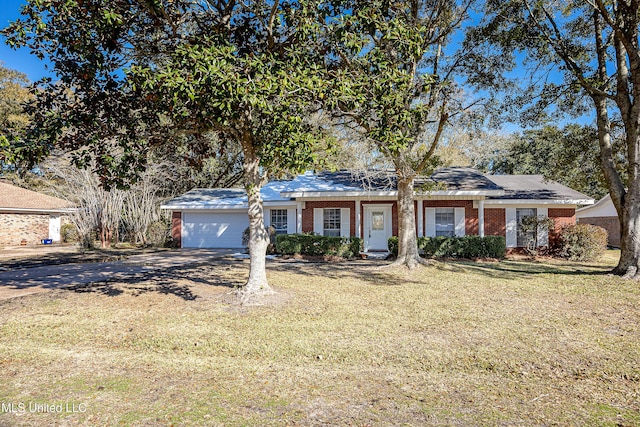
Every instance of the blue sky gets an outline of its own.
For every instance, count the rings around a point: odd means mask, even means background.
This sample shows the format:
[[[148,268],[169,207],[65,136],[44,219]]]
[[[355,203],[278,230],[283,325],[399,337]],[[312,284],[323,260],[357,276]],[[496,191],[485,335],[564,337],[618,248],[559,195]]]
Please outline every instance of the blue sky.
[[[34,55],[30,54],[29,49],[24,48],[17,50],[12,49],[5,44],[5,38],[0,35],[0,59],[7,68],[16,70],[26,74],[30,81],[34,81],[46,76],[50,76],[45,67],[45,62],[41,61]],[[21,5],[25,3],[25,0],[0,0],[0,26],[4,28],[11,22],[19,18]]]

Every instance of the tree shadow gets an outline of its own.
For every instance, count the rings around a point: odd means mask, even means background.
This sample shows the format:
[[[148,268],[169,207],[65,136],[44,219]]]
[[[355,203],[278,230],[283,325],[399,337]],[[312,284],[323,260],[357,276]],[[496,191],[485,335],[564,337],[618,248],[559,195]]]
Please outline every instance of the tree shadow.
[[[606,265],[574,262],[565,262],[561,264],[532,260],[477,260],[466,260],[434,259],[431,266],[421,266],[416,268],[423,269],[433,268],[443,271],[458,273],[470,273],[483,275],[495,279],[520,280],[525,279],[529,276],[543,274],[576,276],[574,275],[593,276],[605,276],[611,274],[611,267]],[[372,285],[383,286],[399,286],[407,284],[418,284],[423,282],[414,278],[413,271],[402,267],[393,267],[386,269],[392,261],[380,260],[347,260],[334,262],[329,261],[309,262],[273,262],[268,265],[270,270],[287,272],[306,276],[313,275],[334,279],[354,278],[368,280]]]
[[[401,268],[384,269],[392,262],[384,260],[358,260],[330,261],[304,262],[279,262],[277,261],[267,264],[270,271],[274,271],[290,273],[307,277],[310,275],[337,280],[351,279],[356,279],[369,281],[372,285],[387,286],[397,286],[419,282],[411,277],[409,270],[405,270],[407,274],[399,274]]]
[[[611,274],[611,267],[602,265],[592,264],[570,263],[557,264],[532,260],[512,260],[490,261],[457,260],[452,261],[447,260],[436,263],[436,268],[453,272],[470,273],[474,273],[484,275],[492,278],[514,280],[524,279],[529,276],[545,274],[552,275],[561,275],[574,276],[578,275],[589,276],[605,276]]]
[[[187,266],[157,269],[124,277],[116,277],[84,284],[70,285],[65,286],[60,289],[81,293],[95,293],[113,297],[125,294],[136,296],[154,292],[166,295],[173,295],[187,301],[192,301],[199,297],[191,291],[191,286],[175,284],[182,279],[187,279],[192,283],[210,286],[233,288],[237,287],[239,283],[217,275],[210,275],[206,278],[200,277],[193,272],[196,265],[191,264]]]

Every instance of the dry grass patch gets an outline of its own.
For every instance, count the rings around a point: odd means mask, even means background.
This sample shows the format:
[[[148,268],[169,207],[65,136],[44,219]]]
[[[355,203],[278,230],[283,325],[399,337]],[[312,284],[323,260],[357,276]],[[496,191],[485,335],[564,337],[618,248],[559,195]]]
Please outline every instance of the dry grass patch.
[[[449,262],[415,270],[374,270],[371,262],[321,264],[272,262],[268,265],[271,283],[283,298],[262,306],[240,307],[225,304],[225,295],[247,278],[246,262],[177,269],[129,281],[29,296],[0,302],[0,370],[0,403],[83,404],[84,413],[0,412],[0,426],[101,425],[157,426],[270,425],[640,425],[640,334],[638,329],[640,294],[639,284],[603,274],[616,262],[612,253],[602,263],[582,264],[553,261]]]

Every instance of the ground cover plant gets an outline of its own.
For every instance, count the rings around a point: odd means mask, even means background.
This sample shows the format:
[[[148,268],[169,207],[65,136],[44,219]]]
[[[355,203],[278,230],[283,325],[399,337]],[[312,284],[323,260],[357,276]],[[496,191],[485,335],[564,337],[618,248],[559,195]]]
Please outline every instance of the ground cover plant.
[[[175,268],[134,277],[127,281],[96,284],[0,301],[0,386],[0,426],[91,426],[392,425],[545,425],[640,426],[640,320],[638,283],[606,274],[617,263],[616,252],[609,252],[601,262],[588,264],[556,260],[539,262],[511,259],[500,262],[438,262],[410,272],[404,268],[375,270],[381,262],[362,260],[342,263],[268,262],[271,282],[278,293],[258,306],[228,305],[229,290],[245,282],[249,267],[245,261],[223,260],[213,265]],[[62,412],[8,410],[10,403],[64,405]]]

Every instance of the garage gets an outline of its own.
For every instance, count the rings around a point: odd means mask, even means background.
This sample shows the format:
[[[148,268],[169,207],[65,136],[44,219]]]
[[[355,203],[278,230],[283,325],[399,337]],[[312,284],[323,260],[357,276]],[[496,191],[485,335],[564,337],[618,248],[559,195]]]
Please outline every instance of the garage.
[[[183,212],[182,217],[182,247],[187,248],[242,248],[242,233],[249,225],[248,215],[246,210],[240,211],[217,213],[195,213]]]

